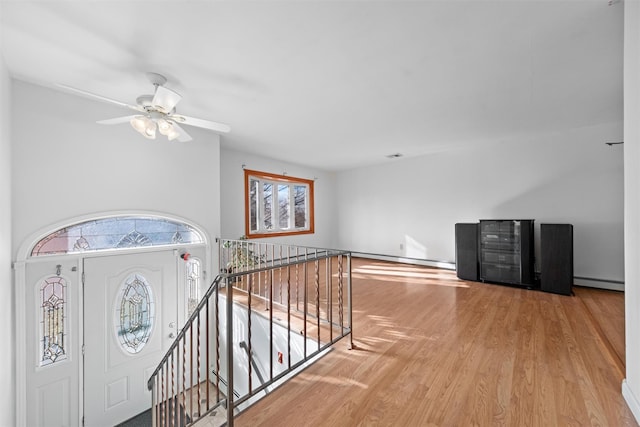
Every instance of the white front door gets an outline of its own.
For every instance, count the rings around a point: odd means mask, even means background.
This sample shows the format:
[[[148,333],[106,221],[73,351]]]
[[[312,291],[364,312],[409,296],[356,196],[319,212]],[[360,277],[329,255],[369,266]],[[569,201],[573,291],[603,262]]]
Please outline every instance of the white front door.
[[[25,311],[25,328],[24,333],[26,380],[26,426],[76,426],[80,425],[79,412],[79,394],[80,384],[79,371],[81,352],[79,321],[80,292],[78,284],[78,258],[42,258],[28,263],[26,268]],[[17,341],[23,338],[18,336]]]
[[[84,408],[85,426],[113,426],[142,412],[151,407],[151,395],[147,388],[147,381],[170,345],[176,332],[178,298],[177,285],[176,255],[173,250],[88,258],[84,260],[84,340],[85,344],[84,367]]]

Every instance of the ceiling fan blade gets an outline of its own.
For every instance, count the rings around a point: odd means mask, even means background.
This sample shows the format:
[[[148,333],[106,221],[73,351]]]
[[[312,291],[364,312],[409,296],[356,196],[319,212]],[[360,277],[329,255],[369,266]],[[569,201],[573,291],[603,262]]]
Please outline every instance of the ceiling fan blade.
[[[162,86],[157,86],[156,89],[155,94],[152,101],[152,105],[159,108],[163,111],[167,113],[171,112],[182,98],[178,93]]]
[[[114,124],[126,123],[130,122],[132,118],[136,117],[136,115],[132,115],[130,116],[118,117],[116,118],[97,121],[96,123],[109,125]]]
[[[144,112],[143,108],[139,106],[129,104],[109,98],[83,90],[79,89],[69,86],[61,84],[56,85],[61,88],[84,96],[88,98],[91,98],[123,107],[128,108],[135,111]]]
[[[174,129],[178,132],[178,138],[177,136],[178,141],[183,142],[191,141],[192,137],[181,127],[176,123],[174,122],[173,121],[172,125]]]
[[[189,117],[181,115],[171,115],[171,119],[180,123],[192,126],[204,128],[216,131],[225,133],[230,132],[230,126],[224,124],[206,120]]]

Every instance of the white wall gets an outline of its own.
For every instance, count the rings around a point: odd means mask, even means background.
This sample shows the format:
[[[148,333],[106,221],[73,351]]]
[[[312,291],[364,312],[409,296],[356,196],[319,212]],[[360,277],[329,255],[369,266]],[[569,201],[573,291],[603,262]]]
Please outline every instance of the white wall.
[[[636,419],[640,421],[640,330],[640,318],[638,308],[640,304],[640,170],[640,120],[640,57],[640,2],[627,0],[624,4],[625,21],[624,26],[624,56],[625,60],[624,71],[624,85],[625,89],[624,106],[624,130],[625,152],[624,161],[625,177],[625,260],[626,264],[625,275],[625,323],[626,345],[626,377],[622,387],[623,394]]]
[[[141,210],[175,215],[197,223],[207,231],[212,239],[220,232],[219,208],[220,200],[219,185],[219,135],[191,127],[187,128],[194,140],[188,143],[172,143],[163,138],[151,141],[138,134],[127,124],[108,126],[96,124],[96,120],[127,115],[128,110],[15,80],[13,107],[13,245],[14,253],[27,237],[44,227],[72,218],[108,211]]]
[[[106,212],[139,211],[172,215],[196,223],[212,238],[220,232],[220,176],[219,163],[220,136],[211,132],[187,128],[195,140],[188,143],[170,142],[162,137],[152,142],[140,136],[128,124],[109,126],[97,125],[96,120],[131,114],[127,110],[13,79],[12,85],[11,124],[12,137],[11,148],[11,176],[12,242],[7,259],[16,259],[17,251],[24,242],[31,243],[35,233],[78,217],[87,217]],[[11,397],[1,402],[11,404],[9,416],[14,417],[15,387],[11,384]],[[11,304],[11,298],[1,299]],[[14,419],[6,425],[16,425]],[[7,412],[1,411],[0,419]]]
[[[454,224],[458,222],[476,222],[480,219],[497,219],[506,218],[535,219],[537,237],[540,223],[570,223],[574,225],[575,275],[617,281],[624,279],[623,216],[623,149],[621,145],[610,147],[604,141],[622,141],[622,122],[544,135],[519,136],[488,145],[484,142],[472,147],[413,158],[391,160],[385,164],[339,173],[337,177],[338,201],[339,247],[365,252],[450,262],[455,262]]]
[[[12,272],[11,267],[11,191],[11,113],[10,109],[11,101],[11,81],[0,49],[0,191],[0,260],[0,292],[3,296],[0,300],[0,342],[5,344],[5,351],[0,351],[0,426],[15,426],[14,408],[15,382],[15,352],[6,350],[15,348],[14,321]]]
[[[251,340],[253,359],[255,366],[252,366],[252,380],[253,388],[262,385],[256,367],[265,381],[269,380],[271,372],[270,365],[270,357],[273,362],[273,377],[288,371],[289,364],[294,365],[304,360],[305,356],[305,339],[307,356],[319,350],[318,342],[311,338],[305,338],[295,331],[291,331],[284,325],[274,321],[270,330],[271,323],[267,317],[252,310],[251,315]],[[242,397],[249,393],[248,381],[249,367],[249,360],[246,348],[241,348],[239,344],[243,341],[247,344],[249,335],[248,328],[248,311],[245,306],[233,303],[233,339],[234,385],[233,389]],[[220,335],[220,348],[227,349],[226,331],[227,307],[227,299],[225,295],[221,295],[218,301],[220,325],[222,333]],[[220,354],[220,377],[226,380],[228,379],[227,358],[226,350]],[[276,382],[268,388],[270,391],[282,384],[282,380]],[[278,362],[278,352],[282,353],[282,362]],[[212,363],[212,370],[215,371],[215,364]],[[271,346],[273,353],[269,354]]]
[[[221,197],[222,203],[221,212],[222,238],[236,239],[245,234],[244,174],[243,165],[248,169],[282,175],[285,171],[288,176],[309,179],[314,179],[315,233],[283,237],[262,239],[272,243],[285,243],[294,245],[327,248],[334,248],[336,243],[335,204],[335,177],[333,173],[325,172],[300,165],[296,165],[243,152],[222,148],[221,153]]]

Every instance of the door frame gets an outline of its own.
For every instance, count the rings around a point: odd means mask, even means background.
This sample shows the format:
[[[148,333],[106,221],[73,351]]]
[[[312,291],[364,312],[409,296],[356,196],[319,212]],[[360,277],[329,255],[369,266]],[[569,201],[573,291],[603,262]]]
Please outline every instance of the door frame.
[[[28,302],[26,296],[26,286],[34,285],[26,283],[26,273],[29,264],[54,261],[56,259],[64,259],[68,261],[74,261],[79,267],[76,272],[78,282],[77,293],[72,297],[77,300],[80,308],[77,314],[79,325],[74,340],[80,346],[84,345],[83,339],[84,333],[84,316],[82,308],[84,304],[82,279],[83,273],[84,259],[122,254],[164,251],[172,248],[177,254],[181,251],[187,252],[188,248],[199,247],[205,247],[205,258],[203,268],[203,278],[205,286],[216,276],[212,269],[213,261],[211,239],[204,228],[190,220],[177,216],[163,213],[135,210],[137,211],[121,211],[87,215],[68,219],[40,229],[27,237],[20,246],[18,250],[16,260],[13,264],[14,273],[15,335],[16,392],[15,396],[16,426],[26,426],[29,397],[27,393],[27,372],[26,359],[28,334],[24,333],[26,329],[26,304],[33,302]],[[182,244],[105,250],[101,251],[60,255],[45,255],[34,257],[30,256],[32,249],[41,239],[58,230],[86,221],[103,219],[122,215],[158,218],[181,222],[187,224],[197,230],[204,237],[204,242],[195,244]],[[77,420],[77,426],[82,426],[84,399],[83,383],[84,360],[81,356],[78,363],[79,375],[79,381],[77,385],[79,391],[78,414],[71,414],[71,420]]]

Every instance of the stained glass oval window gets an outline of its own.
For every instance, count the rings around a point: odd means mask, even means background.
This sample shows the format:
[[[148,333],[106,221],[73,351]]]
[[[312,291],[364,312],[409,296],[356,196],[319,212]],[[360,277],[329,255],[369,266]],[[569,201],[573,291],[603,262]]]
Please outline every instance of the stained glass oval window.
[[[190,225],[180,222],[162,218],[135,216],[118,216],[87,221],[72,225],[53,232],[42,239],[35,245],[31,253],[32,256],[72,253],[150,246],[203,243],[205,241],[202,234]]]
[[[119,343],[124,351],[131,354],[139,353],[144,348],[150,337],[153,329],[155,310],[155,303],[153,297],[152,290],[145,277],[137,273],[128,276],[122,285],[116,299],[114,314],[114,329]]]

